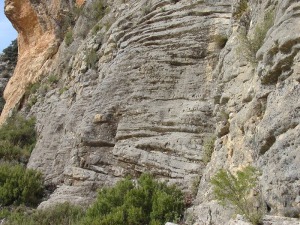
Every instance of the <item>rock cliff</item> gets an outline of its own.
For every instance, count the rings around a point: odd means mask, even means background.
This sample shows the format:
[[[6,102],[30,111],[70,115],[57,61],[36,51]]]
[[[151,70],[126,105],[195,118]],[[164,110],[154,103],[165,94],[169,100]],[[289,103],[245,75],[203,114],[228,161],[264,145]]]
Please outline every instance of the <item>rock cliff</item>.
[[[30,158],[29,167],[39,169],[44,175],[46,185],[54,191],[40,207],[66,200],[81,204],[91,202],[98,187],[112,184],[128,174],[136,176],[143,172],[152,172],[157,178],[178,184],[187,192],[197,192],[193,206],[188,211],[192,224],[225,224],[231,218],[231,210],[220,207],[213,198],[209,180],[219,168],[229,168],[232,172],[252,163],[262,171],[260,183],[269,214],[282,215],[289,209],[300,209],[300,169],[300,125],[300,70],[299,65],[300,53],[299,2],[291,0],[246,1],[200,0],[141,1],[127,0],[74,2],[64,0],[42,1],[28,0],[24,1],[6,0],[6,14],[19,32],[19,61],[5,91],[6,104],[1,116],[2,122],[13,107],[37,117],[38,142]],[[212,158],[207,160],[207,143],[216,136]],[[26,97],[25,89],[33,83],[40,84],[37,91]]]

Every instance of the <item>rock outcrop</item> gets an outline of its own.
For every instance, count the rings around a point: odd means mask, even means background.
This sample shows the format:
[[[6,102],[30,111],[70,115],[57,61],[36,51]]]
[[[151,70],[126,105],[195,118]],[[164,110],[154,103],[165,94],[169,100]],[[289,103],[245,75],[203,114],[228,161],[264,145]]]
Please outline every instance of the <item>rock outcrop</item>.
[[[27,0],[23,3],[6,0],[6,13],[19,32],[20,58],[14,75],[5,91],[6,105],[1,118],[5,118],[9,110],[17,104],[31,115],[35,115],[37,119],[38,142],[30,158],[29,167],[39,169],[44,175],[46,184],[55,188],[54,193],[40,207],[66,200],[78,203],[87,203],[93,200],[97,187],[111,185],[128,174],[136,176],[144,172],[152,172],[157,178],[178,184],[187,192],[198,191],[194,205],[188,212],[193,224],[226,224],[230,219],[233,212],[218,205],[213,198],[209,180],[219,168],[226,168],[235,171],[249,164],[256,165],[262,172],[260,183],[265,202],[270,214],[283,215],[286,210],[300,208],[299,177],[300,123],[299,47],[299,2],[290,0],[248,1],[248,9],[241,9],[239,1],[211,0],[149,1],[117,0],[105,3],[99,8],[95,8],[95,0],[84,3],[74,26],[68,28],[68,41],[61,42],[62,33],[66,34],[63,28],[55,25],[56,17],[80,9],[65,1],[39,2]],[[25,86],[36,81],[42,84],[35,94],[36,102],[30,109],[23,107],[27,101],[23,96]],[[211,160],[207,165],[205,141],[217,135]],[[260,45],[255,34],[271,25]],[[13,14],[17,9],[22,11],[17,16]],[[54,83],[50,77],[59,78]],[[257,44],[259,51],[252,51]],[[198,188],[196,180],[201,180]]]
[[[2,123],[4,118],[8,115],[9,111],[18,104],[22,104],[25,89],[31,84],[39,81],[51,63],[51,60],[57,51],[61,42],[61,34],[64,30],[64,22],[67,17],[66,13],[69,9],[74,7],[74,4],[62,0],[54,1],[40,1],[26,0],[22,1],[14,0],[5,0],[5,13],[18,33],[18,41],[19,53],[18,62],[14,71],[14,74],[8,83],[4,93],[6,104],[1,115],[0,123]]]

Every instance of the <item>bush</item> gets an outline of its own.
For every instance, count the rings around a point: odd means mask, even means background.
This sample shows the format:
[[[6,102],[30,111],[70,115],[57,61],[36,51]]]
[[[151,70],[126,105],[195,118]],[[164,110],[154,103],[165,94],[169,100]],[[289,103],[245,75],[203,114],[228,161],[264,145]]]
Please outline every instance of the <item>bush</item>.
[[[233,13],[233,17],[236,19],[240,19],[244,13],[248,10],[248,0],[240,0],[236,9]]]
[[[219,49],[220,49],[224,48],[228,40],[228,37],[226,35],[222,35],[221,34],[214,36],[214,41]]]
[[[69,89],[66,87],[61,88],[59,90],[59,94],[61,95]]]
[[[27,120],[19,114],[14,114],[12,117],[8,118],[6,122],[0,129],[0,156],[2,160],[9,161],[16,161],[26,163],[30,155],[30,154],[34,147],[36,142],[35,119],[33,118]]]
[[[7,210],[2,210],[2,213],[0,214],[0,218],[6,218],[5,225],[17,225],[21,224],[32,225],[67,225],[76,224],[81,219],[84,214],[84,210],[78,206],[74,206],[68,203],[62,203],[46,209],[44,210],[36,210],[30,213],[27,208],[22,208],[14,210],[11,213]]]
[[[40,87],[40,83],[32,83],[28,85],[25,90],[25,98],[28,98],[31,94],[35,94]]]
[[[203,162],[206,164],[210,162],[211,161],[211,157],[214,150],[214,143],[216,139],[217,138],[213,136],[213,137],[206,138],[204,141],[204,146],[203,144],[204,149],[203,154]]]
[[[26,164],[30,156],[30,152],[12,144],[11,142],[7,141],[0,141],[0,159],[3,161],[14,161]]]
[[[270,9],[269,13],[268,11],[264,17],[264,18],[263,22],[262,22],[256,26],[252,37],[248,38],[246,34],[240,36],[241,42],[242,40],[242,46],[243,50],[242,51],[247,59],[251,62],[253,63],[257,63],[256,56],[257,51],[260,49],[264,42],[264,40],[269,29],[273,26],[274,22],[274,11]]]
[[[254,190],[257,186],[259,173],[258,174],[258,170],[250,166],[248,166],[243,169],[237,172],[235,177],[230,171],[222,169],[211,179],[211,183],[213,186],[213,191],[216,198],[222,205],[226,205],[230,204],[235,208],[235,212],[245,216],[245,218],[255,225],[260,224],[263,216],[265,212],[261,202],[261,198],[260,194],[256,195],[255,198],[249,198],[250,192]],[[259,205],[256,204],[259,203]]]
[[[136,186],[130,179],[126,179],[117,183],[115,187],[111,188],[105,188],[100,191],[96,201],[87,211],[86,217],[81,222],[81,224],[88,225],[92,224],[103,225],[107,225],[111,224],[118,225],[133,225],[148,224],[155,225],[153,224],[161,225],[168,221],[176,221],[183,212],[184,208],[183,194],[174,186],[168,186],[164,183],[160,183],[154,180],[152,176],[148,174],[143,174],[138,180]]]
[[[168,186],[164,183],[160,183],[154,180],[152,176],[148,174],[143,174],[138,180],[136,184],[128,178],[117,183],[115,187],[102,189],[99,193],[96,202],[85,212],[82,208],[71,205],[67,203],[57,205],[51,208],[44,210],[40,210],[28,211],[28,209],[15,210],[11,212],[7,210],[2,210],[0,214],[0,218],[6,218],[5,225],[12,225],[22,224],[31,225],[47,225],[51,224],[70,225],[137,225],[145,224],[150,225],[162,225],[169,221],[177,221],[184,209],[183,194],[174,186]],[[37,190],[37,187],[31,187],[31,190]],[[0,174],[1,178],[6,176],[2,176],[0,168]],[[26,187],[29,185],[25,184],[22,186]]]
[[[74,39],[73,38],[73,31],[72,30],[68,30],[65,35],[65,44],[68,46],[72,44],[70,43],[72,43]]]
[[[19,205],[20,204],[24,204],[32,206],[38,204],[42,196],[43,192],[42,177],[40,173],[30,169],[26,169],[23,165],[13,165],[9,163],[0,163],[0,204],[3,206],[7,206],[13,204]]]
[[[106,4],[103,0],[95,0],[92,4],[91,9],[92,9],[90,13],[90,14],[95,21],[97,21],[101,20],[104,16],[109,10],[109,9]]]
[[[90,69],[95,69],[97,65],[97,63],[99,58],[96,51],[93,49],[88,52],[86,52],[86,59],[87,67]]]
[[[59,80],[59,77],[55,75],[51,75],[47,78],[49,79],[47,80],[49,84],[57,84]]]
[[[263,44],[264,42],[264,40],[269,29],[273,26],[274,22],[274,11],[270,11],[268,12],[267,12],[262,23],[257,25],[254,32],[253,38],[250,39],[251,47],[252,52],[257,52]]]

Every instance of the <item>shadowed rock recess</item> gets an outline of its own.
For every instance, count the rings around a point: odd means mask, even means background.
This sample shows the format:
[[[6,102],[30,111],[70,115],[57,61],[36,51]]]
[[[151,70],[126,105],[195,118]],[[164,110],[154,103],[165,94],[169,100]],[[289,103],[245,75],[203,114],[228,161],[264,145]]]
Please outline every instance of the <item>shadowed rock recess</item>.
[[[260,184],[269,215],[283,215],[286,208],[300,208],[300,84],[300,30],[299,23],[300,2],[289,0],[248,1],[248,8],[242,11],[238,0],[192,0],[148,1],[118,0],[103,2],[101,9],[96,10],[94,6],[98,0],[89,1],[45,0],[6,0],[6,14],[19,32],[19,59],[13,76],[10,80],[4,94],[6,104],[1,116],[2,122],[14,107],[37,119],[38,142],[30,158],[28,167],[40,170],[44,175],[46,185],[55,191],[39,207],[43,208],[58,202],[69,201],[80,204],[89,203],[94,199],[97,188],[113,184],[128,174],[136,176],[144,172],[151,172],[158,178],[177,184],[187,192],[197,191],[193,206],[186,212],[192,224],[236,224],[231,219],[232,210],[219,206],[213,197],[210,179],[221,167],[234,171],[250,164],[258,167],[262,173]],[[210,163],[206,159],[205,140],[216,136],[216,140]],[[257,27],[266,27],[267,22],[271,23],[257,50],[251,48],[256,45]],[[39,83],[38,90],[28,96],[24,90],[33,83]],[[194,182],[200,179],[199,188]]]

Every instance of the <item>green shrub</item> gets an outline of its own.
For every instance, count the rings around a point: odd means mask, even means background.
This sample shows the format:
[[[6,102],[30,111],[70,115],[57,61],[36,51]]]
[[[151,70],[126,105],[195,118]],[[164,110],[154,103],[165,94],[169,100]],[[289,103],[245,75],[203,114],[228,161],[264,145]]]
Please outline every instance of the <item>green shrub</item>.
[[[16,209],[11,212],[7,210],[3,210],[0,214],[0,218],[6,218],[5,225],[50,225],[67,225],[76,224],[81,219],[84,214],[84,210],[78,206],[74,206],[68,203],[62,203],[46,209],[44,210],[35,210],[32,212],[28,212],[28,209],[24,208]]]
[[[193,197],[197,197],[196,196],[198,192],[199,187],[201,180],[201,176],[196,176],[193,180],[191,188],[191,193]]]
[[[14,161],[26,164],[30,156],[30,151],[28,151],[25,149],[23,149],[18,146],[12,144],[11,142],[7,141],[3,140],[5,141],[0,141],[0,157],[1,161],[10,161],[10,162]]]
[[[15,165],[8,163],[0,163],[0,204],[3,206],[14,204],[18,205],[21,204],[32,205],[36,205],[40,200],[42,196],[43,192],[42,177],[40,173],[30,169],[26,169],[23,165]]]
[[[151,11],[152,5],[149,3],[147,3],[147,4],[143,6],[142,11],[142,12],[144,16],[148,15]]]
[[[213,137],[209,137],[204,140],[204,144],[203,145],[204,149],[203,154],[203,162],[206,164],[210,162],[211,161],[211,157],[214,150],[214,143],[216,139],[216,137],[212,136]]]
[[[64,87],[59,89],[59,94],[61,95],[66,91],[69,89],[66,87]]]
[[[87,67],[90,69],[95,69],[99,58],[96,51],[93,49],[91,50],[90,51],[86,53],[86,59]]]
[[[51,75],[47,78],[49,79],[47,80],[49,84],[57,84],[59,80],[59,77],[55,75]]]
[[[40,87],[40,83],[32,83],[28,85],[25,90],[25,98],[28,98],[31,94],[35,94]]]
[[[102,29],[102,26],[100,24],[96,24],[93,28],[92,33],[93,35],[98,34],[96,33]]]
[[[28,211],[28,209],[15,210],[11,212],[7,210],[1,210],[0,219],[6,218],[6,225],[15,225],[19,224],[34,225],[47,225],[51,224],[70,225],[127,225],[139,225],[143,224],[154,225],[164,225],[166,221],[176,221],[184,211],[183,194],[174,186],[168,186],[164,183],[160,183],[154,180],[152,176],[148,174],[143,174],[138,180],[136,185],[131,179],[126,179],[117,183],[115,187],[109,188],[103,188],[99,193],[96,202],[85,212],[82,208],[71,205],[67,203],[61,204],[45,210],[40,210]],[[37,188],[32,187],[32,190],[36,190]],[[0,168],[1,178],[6,176],[2,176]],[[1,188],[0,195],[1,197]]]
[[[46,83],[47,84],[44,84],[40,87],[39,92],[39,93],[41,96],[45,96],[48,91],[50,90],[50,86]]]
[[[240,36],[240,40],[242,41],[242,49],[238,51],[243,53],[247,60],[253,63],[257,63],[256,54],[259,49],[260,49],[264,42],[264,40],[269,29],[273,26],[274,22],[274,10],[269,10],[264,17],[264,19],[261,23],[256,26],[252,37],[247,37],[246,33]]]
[[[29,98],[26,105],[27,109],[30,109],[37,101],[37,96],[33,96]]]
[[[254,225],[261,224],[262,218],[265,212],[261,202],[261,195],[259,194],[251,198],[249,196],[251,191],[253,191],[257,186],[259,173],[257,169],[251,166],[248,166],[243,169],[239,171],[234,175],[229,171],[223,169],[219,170],[211,180],[211,184],[213,185],[213,191],[216,198],[222,205],[226,205],[230,204],[234,207],[236,212],[242,215]]]
[[[27,162],[31,152],[34,147],[36,143],[35,118],[31,118],[27,120],[19,114],[14,114],[13,116],[7,119],[6,123],[1,126],[0,131],[0,154],[1,160],[5,160],[12,161],[12,160],[25,163]]]
[[[214,37],[214,42],[216,43],[217,47],[221,49],[224,48],[228,40],[228,37],[226,35],[222,35],[220,34],[215,36]]]
[[[72,43],[74,39],[73,38],[73,32],[71,29],[67,31],[65,35],[65,44],[68,46],[72,44],[70,43]]]
[[[183,212],[184,206],[183,196],[180,190],[179,190],[174,186],[168,186],[164,183],[160,183],[154,180],[152,176],[148,174],[143,174],[138,180],[136,186],[130,179],[126,179],[117,183],[115,187],[111,188],[105,188],[100,191],[96,201],[87,211],[86,217],[81,222],[81,224],[88,225],[92,224],[103,225],[107,225],[111,224],[118,225],[127,225],[153,224],[161,225],[168,221],[176,221]]]
[[[263,44],[264,42],[264,40],[269,29],[273,26],[274,22],[274,11],[271,11],[267,12],[262,23],[257,25],[255,28],[255,31],[252,39],[250,39],[251,46],[252,52],[257,52]]]
[[[90,13],[90,14],[95,21],[98,21],[102,19],[107,12],[108,14],[109,9],[106,4],[103,0],[95,0],[92,4],[91,9],[92,9]]]
[[[233,13],[233,17],[236,19],[240,19],[244,13],[248,10],[248,0],[240,0],[236,9]]]
[[[83,7],[80,7],[76,5],[70,9],[71,10],[65,13],[64,14],[61,21],[61,30],[62,34],[66,35],[66,32],[74,27],[75,24],[78,18],[82,15],[83,9]]]

